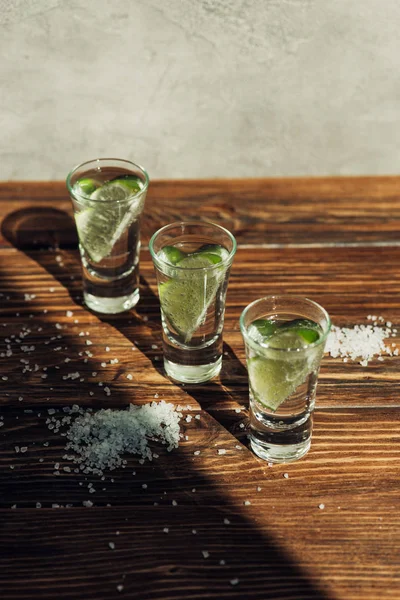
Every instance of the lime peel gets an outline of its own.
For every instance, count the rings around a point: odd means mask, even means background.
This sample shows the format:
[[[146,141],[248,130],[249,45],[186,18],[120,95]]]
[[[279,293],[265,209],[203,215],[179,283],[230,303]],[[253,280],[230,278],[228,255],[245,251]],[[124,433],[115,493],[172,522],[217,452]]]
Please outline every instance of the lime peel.
[[[110,254],[115,244],[130,224],[140,216],[142,205],[143,195],[139,195],[135,199],[136,191],[120,180],[113,180],[98,188],[92,193],[85,206],[79,213],[75,214],[75,219],[80,243],[93,262],[99,262]],[[123,201],[127,201],[132,195],[132,204],[127,206]]]

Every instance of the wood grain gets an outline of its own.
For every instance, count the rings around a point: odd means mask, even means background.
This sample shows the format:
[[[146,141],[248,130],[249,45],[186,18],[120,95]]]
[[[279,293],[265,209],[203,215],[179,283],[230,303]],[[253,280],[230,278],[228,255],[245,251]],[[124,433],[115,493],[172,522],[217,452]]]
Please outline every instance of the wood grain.
[[[27,252],[4,248],[1,266],[3,314],[7,316],[6,327],[0,328],[0,350],[3,374],[8,379],[0,382],[0,387],[5,393],[0,399],[1,404],[14,404],[22,394],[24,407],[34,404],[77,402],[83,405],[124,405],[129,402],[146,402],[157,393],[167,395],[172,386],[163,374],[159,307],[154,271],[147,251],[142,252],[141,269],[142,276],[141,301],[137,308],[128,315],[100,318],[82,307],[79,258],[76,251],[66,250],[60,252],[31,250]],[[224,361],[219,382],[203,386],[190,386],[191,392],[200,403],[214,414],[218,410],[248,405],[247,377],[243,343],[238,324],[240,314],[249,301],[268,294],[287,293],[311,296],[328,310],[334,323],[340,326],[350,326],[369,323],[367,315],[381,315],[400,332],[400,273],[397,267],[400,259],[400,248],[367,248],[308,249],[301,248],[238,250],[231,275],[226,307]],[[374,358],[367,367],[326,356],[322,365],[317,401],[321,407],[378,406],[399,406],[399,357],[385,356],[383,363]],[[21,360],[29,360],[40,367],[35,371],[27,371]],[[9,336],[18,336],[29,329],[23,344],[13,341]],[[112,394],[107,398],[98,382],[110,386]],[[76,371],[80,373],[79,380],[63,379]],[[399,345],[399,337],[396,333],[387,343]],[[35,346],[33,352],[22,352],[21,347]],[[183,401],[181,391],[174,396],[178,403]],[[29,394],[21,393],[21,384],[29,388]],[[33,294],[34,298],[26,300],[25,294]],[[13,355],[6,356],[9,348]],[[118,364],[111,363],[116,357]]]
[[[163,374],[159,308],[154,271],[146,247],[141,254],[141,302],[127,316],[99,317],[82,306],[79,255],[70,202],[63,182],[0,183],[0,361],[0,415],[4,424],[0,429],[0,597],[5,600],[99,600],[122,597],[138,600],[268,599],[293,600],[397,600],[400,596],[398,540],[400,532],[400,488],[399,356],[373,359],[367,367],[325,355],[320,373],[312,446],[308,456],[294,464],[270,466],[253,455],[248,448],[248,385],[243,343],[238,324],[240,313],[251,300],[268,294],[291,293],[310,296],[326,308],[337,326],[367,324],[367,315],[381,315],[400,332],[399,275],[400,177],[186,181],[152,182],[143,221],[143,242],[164,223],[194,217],[223,224],[236,234],[239,246],[231,273],[226,311],[222,376],[206,385],[176,386]],[[143,464],[130,455],[126,467],[106,473],[105,479],[62,470],[65,438],[47,428],[48,411],[75,404],[96,409],[147,403],[160,399],[185,407],[200,418],[181,422],[183,436],[179,448],[170,454],[155,445],[160,458]],[[95,505],[90,509],[82,506],[88,499]],[[60,475],[54,475],[56,463],[60,463]],[[389,343],[399,344],[398,333]]]
[[[344,243],[398,244],[400,225],[400,177],[385,177],[262,179],[155,181],[150,183],[142,229],[143,243],[147,243],[153,232],[166,223],[196,218],[224,224],[237,237],[239,244],[266,245],[322,245]],[[70,247],[76,245],[76,236],[72,221],[72,208],[64,182],[13,182],[0,184],[0,218],[3,222],[2,244],[6,244],[11,231],[18,225],[20,238],[31,247],[39,247],[48,242]]]

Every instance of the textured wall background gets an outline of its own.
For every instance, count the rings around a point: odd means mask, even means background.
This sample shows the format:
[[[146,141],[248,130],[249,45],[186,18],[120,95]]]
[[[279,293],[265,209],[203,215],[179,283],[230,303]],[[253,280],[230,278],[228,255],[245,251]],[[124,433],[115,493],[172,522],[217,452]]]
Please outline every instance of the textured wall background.
[[[106,155],[130,158],[146,166],[152,177],[205,177],[399,173],[400,169],[400,2],[393,0],[153,0],[0,0],[0,179],[62,179],[70,167],[84,160]]]

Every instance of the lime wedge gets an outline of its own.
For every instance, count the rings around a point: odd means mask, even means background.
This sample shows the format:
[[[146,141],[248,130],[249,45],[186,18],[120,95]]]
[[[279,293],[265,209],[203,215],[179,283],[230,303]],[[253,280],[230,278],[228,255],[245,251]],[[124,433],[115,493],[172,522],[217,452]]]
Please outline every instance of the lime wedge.
[[[202,254],[205,253],[210,253],[219,256],[221,260],[225,260],[228,258],[229,254],[228,250],[224,247],[218,244],[206,244],[202,246],[201,247],[197,252]]]
[[[121,182],[135,192],[139,192],[142,188],[143,185],[141,179],[133,175],[120,175],[112,180],[112,182],[117,181]]]
[[[80,196],[90,196],[95,190],[101,186],[101,183],[91,178],[82,178],[75,183],[73,187],[73,192]]]
[[[292,332],[299,336],[308,344],[316,342],[319,338],[322,332],[320,326],[315,322],[311,320],[307,319],[293,319],[295,320],[288,321],[280,325],[279,331],[283,331]]]
[[[92,193],[90,197],[93,200],[98,200],[110,202],[117,202],[127,200],[131,196],[135,195],[137,192],[136,188],[132,188],[131,182],[125,178],[123,179],[117,179],[107,182]]]
[[[193,254],[193,256],[197,256],[205,258],[212,264],[217,264],[221,262],[222,260],[221,256],[217,254],[209,252],[197,252]]]
[[[250,328],[256,328],[258,332],[263,338],[267,338],[271,336],[275,332],[277,328],[277,324],[269,319],[261,319],[254,320],[251,324]],[[251,336],[251,331],[250,334]]]
[[[224,273],[217,269],[209,271],[203,269],[214,264],[207,255],[199,254],[188,255],[179,262],[179,269],[175,269],[171,274],[172,278],[165,282],[160,284],[159,289],[160,302],[163,314],[174,331],[184,339],[185,343],[189,342],[195,332],[205,320],[208,308],[213,302]]]
[[[91,195],[87,206],[81,211],[75,215],[75,219],[80,242],[87,253],[94,262],[99,262],[110,254],[115,244],[132,221],[139,217],[143,198],[140,194],[137,198],[133,198],[131,204],[124,202],[137,193],[124,181],[116,180],[107,183],[95,190]],[[96,199],[96,202],[89,202]]]
[[[187,255],[178,248],[173,246],[164,246],[158,254],[159,258],[172,265],[177,265],[181,260],[187,256]]]
[[[308,362],[305,358],[301,359],[289,360],[266,358],[259,356],[248,359],[248,368],[249,380],[255,399],[273,412],[305,381],[307,376],[311,370]]]

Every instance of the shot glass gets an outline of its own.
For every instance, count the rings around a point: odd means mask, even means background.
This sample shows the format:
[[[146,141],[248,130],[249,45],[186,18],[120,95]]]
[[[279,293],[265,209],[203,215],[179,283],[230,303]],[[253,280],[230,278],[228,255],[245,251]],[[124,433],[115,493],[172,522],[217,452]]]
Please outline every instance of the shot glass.
[[[102,158],[86,162],[74,168],[68,175],[66,181],[73,205],[78,236],[82,267],[84,301],[89,308],[100,313],[114,314],[128,310],[136,305],[139,299],[139,276],[140,222],[150,178],[143,168],[127,160]]]
[[[246,307],[240,318],[240,326],[245,344],[249,383],[250,409],[250,445],[255,454],[265,460],[275,463],[283,463],[297,460],[307,453],[311,444],[312,422],[320,363],[331,324],[329,316],[325,309],[311,300],[297,296],[283,295],[265,297],[253,302]]]
[[[222,361],[222,337],[226,294],[230,270],[236,250],[236,240],[230,232],[219,225],[203,222],[179,222],[165,226],[155,233],[151,239],[149,246],[157,277],[161,312],[163,337],[164,367],[167,375],[178,382],[197,383],[208,381],[220,372]]]

